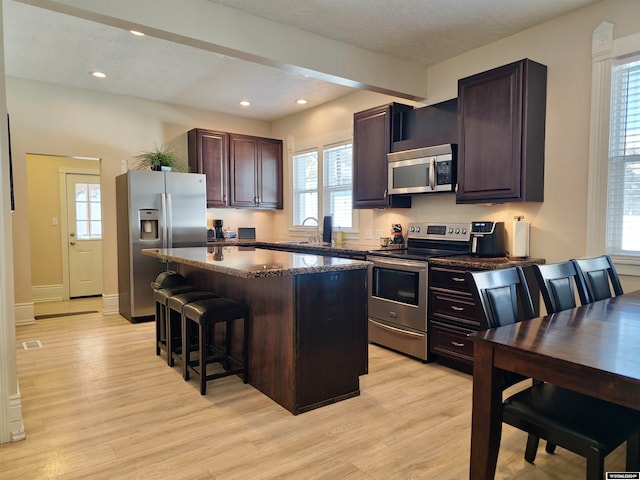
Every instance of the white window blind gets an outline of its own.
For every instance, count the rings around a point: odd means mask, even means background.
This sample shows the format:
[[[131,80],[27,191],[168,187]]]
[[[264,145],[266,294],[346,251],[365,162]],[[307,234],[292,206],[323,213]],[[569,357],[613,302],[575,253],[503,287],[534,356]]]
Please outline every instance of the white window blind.
[[[618,60],[612,68],[611,83],[611,109],[609,149],[607,223],[607,252],[611,254],[640,255],[640,54]]]
[[[293,226],[300,226],[306,218],[311,217],[318,219],[318,154],[317,150],[304,152],[293,154]],[[310,221],[309,225],[317,225]]]
[[[323,200],[325,214],[333,215],[333,226],[345,229],[351,229],[353,225],[352,218],[352,173],[353,169],[352,164],[352,143],[344,144],[325,147],[323,151],[323,161],[324,165]]]

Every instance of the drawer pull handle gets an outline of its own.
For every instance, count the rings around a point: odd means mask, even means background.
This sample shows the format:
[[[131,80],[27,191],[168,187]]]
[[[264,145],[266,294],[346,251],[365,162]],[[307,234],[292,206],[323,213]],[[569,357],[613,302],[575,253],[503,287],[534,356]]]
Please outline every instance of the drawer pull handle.
[[[451,341],[451,344],[456,347],[464,347],[464,343],[453,341]]]
[[[457,277],[452,277],[452,280],[456,282],[464,282],[465,280],[465,278]]]
[[[457,311],[462,311],[465,309],[462,307],[460,307],[453,305],[451,307],[452,310]]]

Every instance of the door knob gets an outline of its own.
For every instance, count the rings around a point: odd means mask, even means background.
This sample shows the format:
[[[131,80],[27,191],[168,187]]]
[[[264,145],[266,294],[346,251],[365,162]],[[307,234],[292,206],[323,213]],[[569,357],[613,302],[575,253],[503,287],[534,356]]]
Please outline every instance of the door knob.
[[[71,238],[72,237],[75,237],[75,233],[71,232],[73,233],[70,233]]]
[[[70,245],[74,246],[75,244],[75,242],[70,242]]]

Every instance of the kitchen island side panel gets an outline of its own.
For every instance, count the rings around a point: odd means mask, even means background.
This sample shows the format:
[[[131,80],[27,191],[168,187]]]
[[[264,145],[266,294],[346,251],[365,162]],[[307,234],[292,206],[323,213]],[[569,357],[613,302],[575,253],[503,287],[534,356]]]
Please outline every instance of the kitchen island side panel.
[[[191,284],[243,303],[249,307],[250,324],[249,333],[249,383],[257,389],[293,413],[297,413],[295,397],[295,290],[294,286],[295,276],[280,276],[246,279],[204,270],[181,264],[179,270]],[[241,343],[237,337],[233,345],[240,349]]]

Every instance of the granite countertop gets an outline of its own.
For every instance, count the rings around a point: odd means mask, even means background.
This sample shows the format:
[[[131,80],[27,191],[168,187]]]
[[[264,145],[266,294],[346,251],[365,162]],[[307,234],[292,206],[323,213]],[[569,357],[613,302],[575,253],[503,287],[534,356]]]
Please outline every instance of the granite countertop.
[[[404,245],[391,245],[387,248],[373,245],[359,245],[353,244],[337,246],[332,244],[314,243],[299,241],[278,240],[270,241],[259,241],[253,240],[219,240],[215,242],[209,242],[207,246],[247,246],[259,248],[280,248],[294,251],[298,250],[302,252],[317,251],[319,255],[327,254],[363,256],[371,252],[401,249]],[[546,259],[529,257],[525,258],[507,257],[486,258],[469,255],[457,255],[444,257],[430,257],[430,263],[434,265],[447,266],[453,266],[471,269],[486,270],[491,270],[516,266],[526,267],[535,264],[544,264]]]
[[[304,254],[257,248],[256,242],[250,245],[240,245],[238,241],[230,245],[222,243],[205,247],[170,248],[166,249],[143,249],[142,253],[146,255],[221,273],[243,278],[251,278],[306,274],[335,271],[368,269],[370,262],[318,255]]]
[[[253,246],[259,248],[275,248],[291,250],[308,251],[312,250],[314,251],[348,255],[365,255],[372,251],[379,250],[391,250],[404,248],[404,245],[391,245],[388,247],[383,247],[372,245],[360,245],[356,244],[342,245],[338,246],[333,244],[312,242],[283,240],[263,241],[259,241],[254,239],[248,240],[219,240],[207,243],[208,246]]]
[[[524,267],[536,264],[544,264],[546,259],[529,257],[525,258],[507,257],[486,258],[467,255],[457,255],[446,257],[436,257],[429,259],[432,265],[461,267],[470,269],[491,270],[513,267],[517,266]]]

